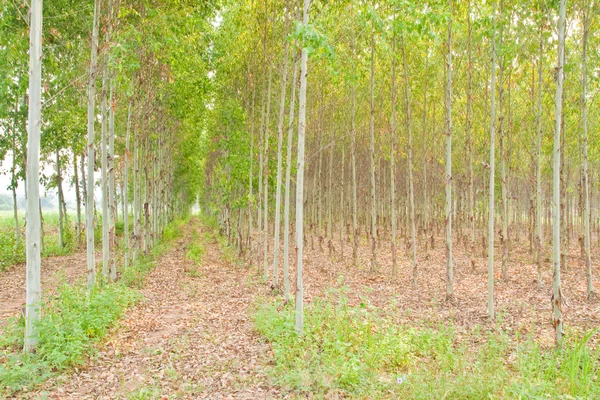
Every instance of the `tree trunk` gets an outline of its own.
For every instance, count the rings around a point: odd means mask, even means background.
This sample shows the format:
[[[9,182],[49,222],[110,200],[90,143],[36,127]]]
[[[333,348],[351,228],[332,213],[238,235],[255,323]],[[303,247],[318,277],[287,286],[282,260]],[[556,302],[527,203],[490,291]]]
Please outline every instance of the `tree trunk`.
[[[285,40],[284,61],[282,68],[282,78],[280,100],[280,105],[278,125],[278,142],[277,165],[276,201],[274,228],[274,248],[273,271],[273,287],[278,288],[279,273],[278,269],[279,261],[280,239],[281,215],[281,196],[282,174],[282,152],[284,128],[285,108],[287,85],[288,64],[289,52],[289,41]],[[289,17],[286,13],[286,32],[288,31],[289,21]]]
[[[109,114],[108,149],[107,159],[108,177],[108,185],[109,227],[109,245],[110,249],[109,258],[109,263],[110,277],[112,281],[115,281],[117,277],[116,272],[116,263],[114,251],[116,244],[115,224],[117,220],[117,207],[115,191],[114,151],[114,138],[115,134],[114,129],[115,122],[114,119],[115,115],[114,108],[114,83],[111,75],[110,79]]]
[[[77,244],[78,248],[81,246],[81,202],[80,185],[78,173],[77,158],[77,154],[73,150],[73,163],[74,183],[76,195],[77,218],[76,229]]]
[[[582,120],[583,142],[583,158],[584,208],[583,216],[584,238],[584,258],[587,271],[587,296],[590,301],[594,295],[593,286],[593,278],[591,260],[590,213],[589,175],[588,148],[588,133],[587,124],[588,120],[587,99],[587,41],[589,33],[589,1],[586,1],[583,13],[583,38],[582,61]]]
[[[446,68],[447,72],[446,95],[446,157],[445,164],[446,180],[445,184],[446,194],[446,208],[445,213],[446,235],[446,268],[447,272],[446,295],[448,299],[453,299],[454,295],[453,278],[452,232],[452,13],[453,7],[452,0],[449,0],[449,13],[447,45],[447,55]]]
[[[284,210],[284,253],[283,257],[284,288],[284,297],[286,302],[290,301],[289,294],[290,290],[289,273],[289,260],[290,212],[290,201],[291,195],[290,191],[291,179],[292,150],[293,140],[293,131],[295,112],[295,107],[296,87],[299,65],[297,59],[294,64],[291,92],[290,107],[288,120],[287,143],[286,166],[285,191]]]
[[[98,34],[99,16],[101,12],[101,0],[95,0],[94,17],[92,37],[92,43],[87,102],[88,102],[87,117],[87,153],[88,163],[87,167],[86,220],[86,236],[87,258],[87,276],[88,292],[90,292],[95,284],[96,274],[94,243],[94,166],[95,160],[94,137],[95,109],[96,76],[97,70]]]
[[[471,39],[472,35],[471,12],[471,1],[469,0],[467,12],[468,33],[467,52],[468,63],[467,70],[467,94],[466,117],[466,129],[467,143],[469,155],[469,189],[468,216],[470,228],[469,259],[470,257],[471,270],[475,271],[475,262],[474,258],[475,250],[475,229],[474,206],[474,185],[473,162],[472,118],[472,102],[473,98],[472,79],[472,64],[473,66]]]
[[[410,93],[408,71],[408,65],[406,57],[406,50],[404,40],[402,38],[402,52],[404,69],[405,89],[406,122],[406,127],[408,138],[408,168],[409,172],[408,176],[409,182],[409,210],[410,214],[411,236],[412,264],[412,284],[416,289],[417,279],[417,257],[416,238],[415,215],[414,194],[413,171],[413,152],[412,141],[411,118],[410,97]]]
[[[64,237],[64,225],[63,204],[63,200],[62,181],[60,165],[60,156],[58,146],[55,152],[56,158],[56,183],[58,195],[58,213],[59,217],[58,226],[58,248],[63,249],[64,245],[63,241]]]
[[[392,38],[391,69],[391,139],[390,162],[390,196],[391,230],[392,276],[393,281],[397,281],[397,261],[396,257],[397,237],[396,203],[395,180],[395,171],[396,167],[395,163],[396,141],[396,56],[396,34],[394,29]],[[394,12],[394,24],[396,21],[396,16]],[[414,275],[413,277],[413,284],[414,282]]]
[[[495,95],[496,89],[496,62],[497,58],[496,49],[496,26],[497,10],[496,12],[497,3],[494,1],[492,44],[492,56],[490,94],[490,159],[489,166],[490,170],[489,185],[489,200],[488,215],[489,219],[488,226],[488,312],[490,319],[494,320],[495,316],[494,307],[494,238],[495,208],[495,134],[496,112]]]
[[[15,115],[12,132],[12,155],[11,178],[11,188],[13,203],[13,213],[15,228],[15,243],[13,252],[15,257],[17,256],[19,250],[20,242],[20,237],[19,220],[18,211],[17,194],[16,192],[18,183],[16,175],[17,155],[16,137],[17,133],[17,108],[15,108]]]
[[[566,0],[560,0],[560,7],[558,25],[558,52],[556,72],[555,115],[553,162],[553,213],[552,217],[553,237],[553,294],[552,298],[553,316],[552,320],[555,331],[555,338],[557,347],[562,347],[563,328],[562,305],[563,301],[561,289],[561,258],[560,202],[560,180],[561,150],[561,132],[563,99],[565,28]]]
[[[304,197],[304,150],[305,140],[306,106],[307,74],[308,48],[302,48],[301,73],[299,97],[298,138],[298,152],[296,188],[296,245],[297,265],[296,263],[297,277],[296,310],[296,320],[295,329],[300,335],[303,331],[304,319],[304,309],[303,267],[302,261],[303,251],[303,227],[304,223],[303,219]],[[303,21],[304,26],[308,26],[308,16],[310,0],[304,0]]]
[[[42,121],[41,111],[42,45],[42,0],[32,0],[31,4],[30,35],[30,58],[28,128],[27,162],[26,175],[27,194],[26,257],[27,270],[26,279],[26,300],[24,344],[24,352],[32,352],[37,344],[38,339],[37,324],[40,318],[41,287],[40,274],[41,264],[40,243],[41,237],[40,233],[41,227],[39,205],[40,198],[39,193],[40,134]]]
[[[542,222],[542,193],[541,172],[542,174],[541,163],[542,135],[542,82],[543,60],[543,23],[540,21],[539,30],[539,50],[538,73],[537,114],[537,138],[536,151],[537,155],[536,178],[536,260],[537,268],[538,286],[541,287],[543,283],[542,276],[542,243],[543,239]]]
[[[375,152],[374,129],[374,116],[375,112],[374,91],[374,71],[375,49],[375,40],[374,19],[372,19],[371,34],[371,50],[370,89],[370,122],[369,126],[370,136],[370,160],[371,182],[371,264],[370,271],[375,273],[376,267],[376,256],[375,252],[377,236],[376,204],[375,167]]]
[[[126,138],[126,147],[124,155],[123,187],[123,213],[125,244],[125,268],[129,268],[129,262],[131,254],[130,243],[129,218],[128,185],[129,167],[130,145],[131,116],[132,110],[133,98],[131,96],[129,100],[127,119]]]

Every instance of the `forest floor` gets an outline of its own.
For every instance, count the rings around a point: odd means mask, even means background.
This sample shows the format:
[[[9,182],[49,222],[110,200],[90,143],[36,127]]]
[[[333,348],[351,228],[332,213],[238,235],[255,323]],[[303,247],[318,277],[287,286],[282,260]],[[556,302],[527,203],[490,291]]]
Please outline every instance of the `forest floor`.
[[[69,375],[52,378],[36,391],[28,394],[27,398],[72,399],[134,399],[167,398],[252,399],[279,398],[278,391],[269,382],[262,369],[272,358],[269,346],[254,332],[248,309],[263,290],[255,284],[245,268],[224,258],[218,241],[200,225],[196,218],[183,228],[185,232],[169,250],[157,260],[156,267],[147,277],[143,293],[145,299],[131,310],[101,347],[98,355],[84,368],[78,369]],[[185,256],[194,245],[202,247],[202,260],[199,264]]]
[[[156,268],[148,275],[143,290],[144,300],[130,310],[85,366],[52,378],[32,392],[17,394],[18,398],[80,399],[153,399],[158,398],[254,399],[283,398],[292,395],[288,388],[278,388],[272,379],[273,349],[257,332],[252,318],[254,305],[267,302],[281,303],[281,297],[258,277],[256,261],[252,267],[238,259],[214,232],[194,217],[183,229],[183,234],[156,262]],[[525,243],[511,249],[508,281],[501,279],[501,260],[497,255],[496,274],[496,322],[490,322],[487,316],[487,266],[480,247],[475,258],[475,270],[471,270],[465,246],[455,245],[455,295],[452,301],[445,300],[445,261],[443,241],[425,255],[424,249],[419,249],[417,286],[413,289],[410,259],[403,248],[398,251],[398,279],[392,283],[389,244],[383,240],[377,249],[377,271],[369,271],[371,254],[364,237],[359,248],[358,267],[351,267],[352,247],[347,241],[343,245],[343,258],[339,240],[333,240],[331,255],[325,240],[320,247],[318,238],[309,236],[305,245],[305,297],[308,304],[325,297],[333,290],[342,289],[351,306],[366,304],[379,310],[401,326],[430,327],[439,324],[452,326],[461,345],[479,347],[486,340],[478,328],[491,333],[503,332],[512,341],[529,338],[547,349],[553,346],[553,333],[550,321],[551,276],[549,259],[544,260],[543,286],[538,288],[536,267],[532,262]],[[566,334],[576,336],[600,326],[600,301],[586,299],[585,272],[575,248],[569,255],[569,266],[563,274],[563,292],[568,301],[564,308]],[[43,259],[43,287],[50,292],[64,279],[71,282],[85,277],[85,252]],[[6,317],[19,313],[24,299],[25,265],[18,265],[0,275],[0,329]],[[295,291],[295,269],[290,255],[291,290]],[[596,293],[600,293],[599,270],[595,267]],[[591,339],[597,346],[598,335]]]
[[[72,254],[64,256],[42,257],[41,276],[41,283],[44,292],[54,292],[58,285],[62,282],[67,282],[72,283],[83,278],[86,274],[86,251],[78,251]],[[14,265],[7,270],[0,273],[0,333],[2,328],[11,316],[18,315],[25,306],[26,288],[25,284],[26,276],[26,267],[25,263],[19,263]]]
[[[392,281],[392,263],[390,242],[382,240],[376,248],[376,272],[370,272],[371,250],[366,238],[362,236],[359,247],[357,267],[352,267],[352,245],[344,239],[342,256],[340,241],[337,237],[332,240],[332,253],[329,252],[328,240],[324,239],[320,247],[318,237],[308,235],[304,247],[305,297],[309,300],[322,297],[333,288],[345,288],[350,304],[368,303],[382,310],[394,310],[396,322],[417,325],[436,323],[452,323],[461,332],[471,331],[475,326],[519,334],[523,337],[530,337],[545,347],[553,347],[554,333],[551,323],[552,274],[550,261],[551,249],[546,248],[542,268],[543,287],[539,287],[537,280],[537,268],[525,242],[512,242],[508,264],[508,280],[502,279],[501,247],[495,246],[495,299],[496,321],[490,323],[487,310],[487,257],[483,257],[480,239],[473,255],[475,269],[471,269],[469,251],[462,243],[453,243],[454,299],[446,300],[446,259],[443,239],[437,235],[434,248],[426,252],[421,239],[417,253],[417,284],[413,287],[411,254],[403,240],[398,240],[397,258],[398,278]],[[579,256],[579,248],[572,245],[568,253],[567,266],[561,267],[562,293],[567,302],[562,306],[566,335],[579,334],[600,327],[600,267],[597,261],[593,266],[595,299],[587,300],[586,270]],[[290,260],[291,288],[295,287],[295,262]],[[596,344],[600,343],[599,334],[591,339]]]

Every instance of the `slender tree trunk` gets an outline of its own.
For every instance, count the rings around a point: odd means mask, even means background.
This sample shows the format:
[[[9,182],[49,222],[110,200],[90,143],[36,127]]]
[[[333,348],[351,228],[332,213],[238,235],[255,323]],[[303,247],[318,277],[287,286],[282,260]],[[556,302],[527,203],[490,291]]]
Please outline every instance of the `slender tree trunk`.
[[[95,159],[94,138],[95,106],[98,40],[98,30],[101,1],[95,0],[94,19],[93,26],[91,55],[87,102],[88,102],[87,117],[87,153],[88,163],[87,167],[86,220],[86,236],[87,258],[87,276],[88,292],[90,292],[95,284],[96,274],[94,243],[94,167]]]
[[[429,58],[426,54],[425,63],[425,79],[423,93],[423,117],[422,121],[423,165],[423,200],[424,204],[423,209],[424,216],[423,220],[425,245],[425,259],[429,258],[428,249],[428,235],[430,228],[430,205],[428,200],[427,165],[427,92],[429,80],[428,71],[428,62]],[[432,231],[430,235],[434,235]],[[433,124],[432,123],[432,127],[434,130]]]
[[[584,258],[587,271],[587,296],[590,301],[594,293],[591,259],[590,214],[590,204],[588,148],[589,144],[588,139],[588,130],[587,89],[587,43],[589,32],[589,1],[585,2],[583,14],[583,29],[582,70],[582,120],[583,142],[583,165],[584,195],[584,210],[583,215],[584,237]]]
[[[496,112],[496,64],[497,60],[496,47],[496,26],[497,10],[496,12],[497,3],[494,2],[493,20],[492,53],[492,57],[490,93],[490,159],[489,166],[490,170],[489,187],[489,204],[488,215],[489,218],[488,227],[488,314],[491,320],[495,319],[494,306],[494,233],[495,211],[495,134]]]
[[[76,195],[76,202],[77,212],[76,219],[77,217],[76,228],[77,246],[80,247],[81,245],[81,202],[80,183],[78,174],[77,155],[75,151],[73,151],[73,163],[74,183]]]
[[[130,140],[131,120],[133,99],[131,96],[129,100],[127,119],[126,138],[126,147],[124,155],[123,187],[123,213],[125,244],[125,268],[129,268],[129,262],[131,254],[130,243],[129,218],[129,206],[128,208],[129,200],[128,191],[129,179],[128,181],[129,173]]]
[[[507,188],[506,165],[506,148],[505,144],[506,134],[504,124],[504,58],[501,56],[499,64],[499,113],[499,132],[500,148],[501,190],[502,200],[501,219],[502,225],[501,229],[502,263],[502,277],[504,281],[508,279],[508,235],[508,201]],[[503,29],[501,24],[500,31],[500,48],[502,45]],[[500,5],[500,16],[503,12],[503,4],[501,0]]]
[[[102,192],[102,273],[107,278],[109,277],[110,247],[109,230],[110,232],[109,197],[108,166],[108,145],[107,141],[108,133],[108,118],[109,120],[108,101],[109,71],[108,62],[108,55],[105,55],[103,71],[101,101],[101,113],[102,117],[101,126],[101,170]],[[108,0],[107,18],[109,22],[107,25],[105,42],[110,48],[111,32],[110,16],[112,12],[112,0]]]
[[[397,237],[396,203],[395,180],[395,175],[396,167],[395,163],[396,141],[396,56],[396,34],[394,29],[392,38],[391,69],[391,140],[390,163],[390,201],[391,223],[391,235],[392,271],[392,280],[397,281],[397,261],[396,257]],[[396,16],[394,12],[394,24],[396,20]],[[413,275],[413,283],[415,278]]]
[[[402,51],[404,70],[405,90],[406,122],[406,127],[408,139],[408,168],[409,172],[408,176],[409,182],[409,205],[411,232],[412,267],[412,280],[413,287],[416,287],[417,281],[417,257],[416,236],[415,215],[414,194],[413,171],[413,152],[411,122],[410,94],[408,70],[408,65],[406,57],[406,50],[404,40],[402,38]]]
[[[269,141],[270,121],[271,99],[272,73],[272,65],[269,66],[267,98],[266,113],[264,132],[264,161],[263,168],[263,208],[264,212],[263,221],[263,227],[264,231],[263,235],[264,239],[263,246],[263,273],[265,282],[267,282],[268,276],[268,249],[269,235],[268,212],[268,202],[269,186],[268,182],[269,166]]]
[[[448,0],[450,15],[448,25],[447,50],[447,56],[446,67],[447,73],[446,96],[446,160],[445,164],[446,174],[446,208],[445,213],[446,235],[446,267],[447,271],[446,294],[447,298],[451,299],[454,297],[453,276],[452,234],[452,13],[453,7],[452,0]]]
[[[255,111],[256,89],[253,80],[252,87],[252,111],[250,131],[250,163],[249,180],[248,184],[249,186],[248,209],[248,236],[249,258],[251,264],[253,257],[253,225],[254,200],[253,189],[253,178],[254,146],[254,141]]]
[[[470,228],[469,259],[470,257],[471,270],[475,271],[475,262],[474,258],[475,250],[475,228],[474,205],[474,185],[473,162],[472,118],[472,100],[473,96],[472,79],[472,43],[471,1],[469,0],[467,13],[468,31],[467,55],[468,61],[467,71],[468,75],[467,80],[467,94],[466,117],[466,129],[467,143],[469,154],[469,187],[468,216]]]
[[[376,255],[375,253],[377,237],[377,223],[376,200],[375,171],[375,160],[374,121],[375,108],[374,83],[374,71],[375,49],[375,40],[374,19],[372,19],[371,34],[371,61],[370,84],[370,122],[369,126],[370,136],[370,160],[371,182],[371,266],[370,268],[371,272],[375,272],[376,268]]]
[[[13,122],[12,137],[12,155],[11,178],[11,188],[13,203],[13,213],[15,228],[15,235],[14,256],[16,256],[18,252],[20,244],[20,238],[19,219],[18,212],[17,193],[16,193],[18,182],[16,176],[17,154],[16,138],[17,132],[17,107],[15,107],[15,117]]]
[[[293,77],[292,81],[290,105],[288,121],[287,142],[286,167],[285,189],[284,212],[284,254],[283,258],[284,263],[283,267],[284,271],[284,297],[286,302],[290,301],[289,262],[290,211],[290,201],[291,195],[290,191],[291,179],[292,151],[293,139],[293,133],[295,110],[296,87],[299,65],[297,59],[294,63]]]
[[[42,0],[32,0],[31,4],[30,35],[29,87],[28,134],[26,179],[27,195],[26,254],[27,273],[26,278],[26,300],[24,344],[24,353],[32,352],[37,344],[38,339],[37,324],[40,318],[41,285],[40,276],[41,263],[40,244],[41,237],[40,233],[41,227],[39,207],[39,169],[40,147],[40,135],[42,119],[41,112],[42,42]]]
[[[537,140],[536,151],[537,155],[536,182],[536,257],[538,284],[541,287],[543,283],[542,276],[542,243],[543,239],[542,220],[542,191],[541,172],[542,126],[542,92],[543,52],[543,25],[540,21],[539,30],[539,50],[538,73],[537,114]]]
[[[563,99],[565,28],[566,0],[560,0],[560,7],[558,25],[558,52],[556,74],[555,115],[554,138],[553,165],[553,245],[553,294],[552,298],[553,314],[553,325],[555,329],[555,336],[557,348],[562,346],[563,328],[562,305],[563,301],[561,289],[561,262],[560,258],[561,254],[560,205],[560,184],[561,142],[561,132]]]
[[[115,132],[114,128],[115,124],[114,101],[114,85],[112,75],[110,78],[109,114],[108,149],[107,159],[108,177],[108,184],[109,226],[109,248],[110,246],[109,261],[110,277],[112,281],[115,281],[117,277],[116,268],[116,263],[114,251],[116,244],[115,224],[117,220],[117,207],[115,191],[114,151],[114,140]]]
[[[280,99],[280,105],[278,125],[278,142],[277,165],[276,201],[274,228],[274,248],[273,271],[273,287],[278,288],[279,273],[278,269],[279,263],[280,238],[281,218],[281,197],[282,175],[282,153],[284,129],[285,109],[285,104],[287,88],[288,61],[289,57],[289,41],[285,40],[284,61],[282,71],[282,79]],[[288,31],[289,17],[286,13],[286,32]]]
[[[305,140],[306,106],[307,74],[308,48],[302,48],[301,73],[299,97],[298,138],[298,154],[296,188],[296,251],[297,259],[296,263],[297,277],[296,308],[296,321],[295,328],[297,333],[302,333],[304,324],[304,309],[303,266],[302,262],[303,250],[303,228],[304,222],[303,218],[304,198],[304,150]],[[308,25],[308,16],[310,0],[304,0],[303,21],[304,26]]]
[[[357,198],[357,187],[356,164],[356,140],[355,117],[355,98],[356,86],[353,81],[351,84],[351,157],[352,179],[352,208],[353,230],[353,253],[352,257],[353,261],[353,266],[358,266],[358,243],[359,239],[358,234],[358,221]],[[352,43],[352,62],[354,63],[355,58],[354,49],[354,43]]]
[[[64,235],[64,227],[63,202],[62,182],[60,164],[60,157],[59,150],[57,147],[55,152],[56,160],[55,158],[56,166],[56,182],[58,197],[58,213],[59,217],[58,226],[58,248],[63,249],[64,245],[63,241]]]

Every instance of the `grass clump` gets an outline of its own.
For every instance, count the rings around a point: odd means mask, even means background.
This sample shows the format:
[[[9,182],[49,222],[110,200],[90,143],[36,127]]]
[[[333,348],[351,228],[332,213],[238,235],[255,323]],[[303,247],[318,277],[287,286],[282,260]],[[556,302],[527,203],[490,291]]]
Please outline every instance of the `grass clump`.
[[[476,328],[465,336],[456,332],[452,325],[417,327],[396,323],[387,315],[363,302],[358,306],[349,306],[343,295],[316,300],[305,309],[305,330],[301,336],[295,333],[295,315],[293,306],[280,307],[275,301],[262,300],[256,307],[254,314],[255,329],[272,345],[275,363],[270,372],[275,382],[286,390],[304,395],[311,394],[318,398],[338,395],[355,398],[386,399],[427,399],[436,398],[461,399],[600,398],[599,353],[591,351],[588,342],[593,332],[581,338],[567,341],[562,353],[543,349],[531,339],[522,344],[517,344],[502,332],[484,332]]]
[[[65,369],[83,364],[89,355],[95,353],[95,344],[107,334],[109,329],[122,315],[125,310],[141,298],[141,293],[123,284],[106,285],[93,291],[88,298],[86,287],[82,285],[71,285],[64,283],[58,290],[56,295],[49,298],[43,306],[43,316],[38,325],[39,340],[34,354],[22,354],[24,325],[24,317],[13,320],[4,336],[0,338],[0,384],[4,390],[11,392],[30,387],[48,378],[51,373],[64,371]]]

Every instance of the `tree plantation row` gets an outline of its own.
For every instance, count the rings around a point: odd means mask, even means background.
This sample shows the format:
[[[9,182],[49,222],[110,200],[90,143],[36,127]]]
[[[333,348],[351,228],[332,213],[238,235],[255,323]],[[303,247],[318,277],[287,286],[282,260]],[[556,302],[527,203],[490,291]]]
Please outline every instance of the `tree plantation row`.
[[[97,285],[117,280],[121,267],[126,269],[158,242],[168,222],[189,210],[196,200],[200,182],[198,175],[202,153],[200,147],[208,84],[207,35],[215,10],[208,1],[202,8],[190,3],[154,3],[111,0],[46,2],[42,11],[42,1],[3,1],[0,5],[0,144],[0,155],[11,159],[9,170],[14,206],[13,244],[15,253],[20,251],[21,232],[16,188],[25,182],[27,286],[25,351],[32,351],[37,343],[41,296],[40,271],[41,228],[39,182],[48,190],[58,191],[58,241],[61,248],[84,244],[87,249],[87,282],[90,295]],[[66,207],[64,188],[73,185],[76,198],[75,221],[70,221]],[[124,251],[117,249],[116,223],[123,226]],[[102,262],[95,260],[95,243],[100,235]],[[101,191],[100,201],[96,200],[95,190]]]
[[[304,246],[337,255],[355,271],[365,267],[375,276],[381,268],[378,252],[388,254],[393,268],[386,278],[394,282],[409,269],[414,290],[429,280],[422,267],[434,249],[444,246],[445,296],[450,304],[461,304],[455,293],[455,270],[484,271],[487,275],[487,314],[492,321],[496,313],[495,285],[520,278],[510,266],[520,249],[526,248],[526,265],[536,271],[538,290],[544,290],[543,273],[552,271],[552,322],[558,346],[564,333],[561,270],[578,268],[590,302],[595,300],[597,270],[591,257],[600,240],[597,128],[598,52],[598,3],[592,0],[410,1],[309,0],[209,1],[60,0],[51,2],[2,1],[0,8],[0,155],[7,161],[16,222],[10,234],[15,256],[21,249],[17,188],[24,187],[27,199],[25,244],[27,264],[25,351],[35,349],[41,297],[40,272],[41,227],[39,187],[58,192],[59,247],[86,243],[88,293],[110,284],[158,242],[168,222],[198,203],[203,213],[218,216],[221,232],[289,303],[294,297],[297,332],[304,330]],[[65,192],[73,187],[77,212],[70,218],[66,209]],[[371,257],[367,265],[359,259],[360,247],[368,247]],[[468,262],[460,264],[454,259],[459,249],[468,253]],[[101,243],[101,260],[96,261],[95,243]],[[123,226],[122,244],[116,233]],[[581,256],[568,258],[577,248]]]
[[[537,270],[538,286],[543,288],[543,271],[553,271],[552,322],[557,344],[561,343],[563,332],[561,268],[581,269],[589,301],[594,301],[594,268],[591,249],[600,241],[597,199],[597,131],[598,53],[587,50],[598,46],[598,4],[593,1],[387,1],[272,1],[224,3],[214,44],[214,90],[207,127],[207,155],[203,166],[206,178],[199,201],[218,215],[223,234],[261,268],[264,278],[290,298],[290,257],[296,260],[296,329],[303,330],[303,245],[338,254],[359,269],[358,247],[368,245],[372,255],[368,267],[374,274],[378,269],[376,249],[387,248],[393,263],[391,279],[396,281],[400,267],[411,269],[413,288],[429,277],[419,274],[419,266],[434,246],[445,246],[446,299],[456,302],[454,269],[488,270],[488,317],[495,319],[495,281],[518,279],[508,267],[517,247],[526,246],[528,255],[524,262]],[[469,265],[457,265],[453,258],[455,247],[463,245],[469,255]],[[566,258],[571,248],[580,248],[580,259]],[[352,253],[344,255],[344,242],[351,243]],[[477,261],[479,254],[488,260],[484,264]],[[409,263],[398,261],[406,253]]]

